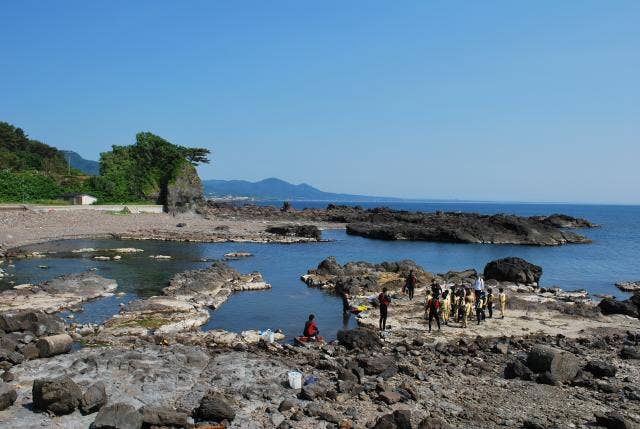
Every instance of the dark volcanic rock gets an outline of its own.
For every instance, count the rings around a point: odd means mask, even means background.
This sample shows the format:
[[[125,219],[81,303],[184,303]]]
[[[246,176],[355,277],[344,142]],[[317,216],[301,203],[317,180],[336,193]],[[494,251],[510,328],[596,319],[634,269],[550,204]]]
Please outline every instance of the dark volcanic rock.
[[[106,405],[108,399],[106,391],[106,388],[104,383],[100,381],[91,385],[83,395],[80,404],[80,408],[84,414],[89,414],[97,411],[105,405]]]
[[[329,204],[326,209],[305,209],[301,211],[283,211],[276,207],[251,205],[235,206],[231,204],[208,201],[207,207],[203,209],[207,215],[221,218],[296,221],[318,221],[347,223],[347,233],[376,239],[393,240],[418,240],[440,242],[548,245],[559,245],[567,243],[588,243],[588,239],[572,232],[563,230],[564,226],[587,226],[589,222],[562,215],[553,215],[549,217],[531,218],[503,214],[487,215],[472,213],[414,212],[393,210],[385,207],[366,209],[359,207]]]
[[[562,214],[553,214],[548,216],[536,216],[530,217],[530,219],[544,223],[544,224],[559,228],[593,228],[599,226],[583,218],[577,218],[570,216]]]
[[[403,260],[376,264],[365,262],[349,262],[342,266],[332,257],[328,257],[320,263],[316,269],[308,270],[307,275],[301,278],[308,286],[319,287],[333,286],[338,293],[345,291],[352,294],[360,294],[375,291],[380,291],[383,287],[392,288],[398,288],[402,287],[409,272],[413,271],[418,284],[429,284],[435,276],[428,272],[411,260]]]
[[[321,231],[314,225],[284,225],[280,226],[274,226],[266,228],[266,232],[274,234],[283,236],[300,237],[313,239],[317,240],[321,240]]]
[[[620,352],[620,357],[625,360],[629,360],[631,359],[636,360],[640,360],[640,348],[636,346],[624,345],[626,346],[623,346]]]
[[[607,413],[595,413],[596,425],[604,427],[608,429],[636,429],[639,427],[628,420],[618,412],[611,412]]]
[[[32,393],[33,393],[33,400],[35,408],[44,411],[48,411],[57,415],[63,415],[72,413],[80,404],[82,396],[82,392],[79,386],[70,378],[65,376],[55,379],[39,379],[34,381]]]
[[[338,331],[337,338],[340,344],[351,350],[367,350],[367,351],[381,348],[381,342],[377,333],[370,329],[360,327],[355,329]]]
[[[509,379],[513,379],[518,378],[524,380],[533,380],[533,374],[531,370],[525,365],[517,359],[516,360],[509,361],[505,367],[504,374],[505,378]]]
[[[136,408],[131,405],[123,403],[116,403],[101,408],[97,415],[95,420],[90,429],[140,429],[143,424],[143,418],[141,413]]]
[[[411,410],[396,410],[391,414],[387,414],[382,416],[378,419],[372,429],[412,429],[411,418]]]
[[[542,274],[542,268],[536,265],[530,263],[523,259],[515,257],[510,257],[492,261],[487,264],[484,269],[484,279],[494,279],[498,281],[505,281],[526,284],[538,284],[540,278]]]
[[[391,376],[397,373],[397,369],[396,357],[389,355],[381,355],[383,356],[368,357],[359,359],[359,363],[363,368],[367,375],[383,375]]]
[[[32,332],[35,336],[52,335],[65,332],[65,323],[60,317],[53,315],[47,314],[41,311],[19,311],[17,312],[6,312],[0,315],[0,329],[6,332]]]
[[[11,386],[5,383],[0,383],[0,411],[4,410],[12,405],[16,401],[17,397],[17,393],[15,389]]]
[[[236,412],[229,400],[225,395],[216,391],[209,391],[202,399],[199,408],[196,410],[196,414],[200,419],[208,421],[220,422],[224,420],[232,421],[235,417]]]
[[[194,166],[188,163],[184,163],[176,174],[175,178],[164,187],[159,199],[161,204],[165,205],[167,211],[172,213],[179,212],[185,212],[194,210],[204,202],[203,193],[203,186]]]
[[[565,231],[547,222],[535,219],[503,214],[491,215],[483,215],[472,213],[413,213],[380,208],[364,211],[351,217],[347,226],[347,233],[375,239],[390,240],[412,240],[442,242],[477,243],[512,244],[547,245],[559,245],[569,243],[586,243],[588,239],[572,232]]]
[[[631,300],[619,301],[615,299],[605,298],[604,297],[598,305],[602,313],[606,315],[617,314],[621,314],[636,317],[638,316],[638,308]]]
[[[577,376],[580,367],[579,362],[575,355],[555,348],[543,346],[536,346],[532,348],[527,357],[527,365],[532,371],[543,375],[542,381],[547,385],[551,381],[562,383],[570,381]]]
[[[615,366],[609,363],[602,361],[595,360],[587,363],[585,370],[592,374],[596,377],[614,377],[617,371]]]

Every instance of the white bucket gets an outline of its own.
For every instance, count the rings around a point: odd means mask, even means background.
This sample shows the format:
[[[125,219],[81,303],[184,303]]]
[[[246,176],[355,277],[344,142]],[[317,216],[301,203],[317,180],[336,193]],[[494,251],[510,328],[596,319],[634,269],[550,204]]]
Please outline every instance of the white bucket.
[[[268,329],[261,334],[261,339],[265,342],[269,343],[273,343],[275,340],[275,334],[269,329]]]
[[[295,371],[292,371],[288,372],[288,378],[289,384],[292,389],[301,389],[302,387],[302,374],[299,372]]]

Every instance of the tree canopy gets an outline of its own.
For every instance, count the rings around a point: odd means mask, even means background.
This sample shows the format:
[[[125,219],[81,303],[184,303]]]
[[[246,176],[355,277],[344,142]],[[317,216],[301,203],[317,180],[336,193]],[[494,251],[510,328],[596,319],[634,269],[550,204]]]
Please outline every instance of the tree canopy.
[[[159,136],[149,132],[137,133],[134,145],[124,146],[114,145],[111,150],[100,155],[100,176],[85,177],[80,171],[69,168],[63,152],[36,140],[29,139],[23,130],[5,122],[0,122],[0,201],[24,202],[58,198],[61,194],[69,192],[84,192],[96,195],[101,202],[161,201],[163,190],[185,166],[193,167],[203,163],[209,163],[210,150],[203,148],[189,148],[173,144]]]

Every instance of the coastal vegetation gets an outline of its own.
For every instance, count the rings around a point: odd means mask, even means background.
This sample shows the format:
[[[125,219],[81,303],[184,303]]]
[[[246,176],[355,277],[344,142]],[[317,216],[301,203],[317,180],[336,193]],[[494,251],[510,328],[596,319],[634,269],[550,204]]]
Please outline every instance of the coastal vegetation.
[[[185,173],[196,177],[195,166],[202,163],[208,163],[209,150],[204,148],[189,148],[176,145],[150,132],[138,133],[134,144],[128,146],[114,145],[111,151],[102,153],[100,157],[100,174],[96,176],[89,176],[70,166],[63,151],[36,140],[30,139],[22,129],[5,122],[0,122],[0,202],[57,202],[62,195],[69,193],[87,193],[97,196],[99,203],[144,202],[166,203],[167,187]]]

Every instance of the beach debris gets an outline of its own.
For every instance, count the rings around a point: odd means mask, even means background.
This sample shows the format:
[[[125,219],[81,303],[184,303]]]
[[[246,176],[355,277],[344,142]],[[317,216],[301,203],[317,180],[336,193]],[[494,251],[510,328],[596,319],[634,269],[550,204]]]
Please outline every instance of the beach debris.
[[[40,357],[49,357],[69,352],[73,344],[73,339],[67,334],[60,334],[56,335],[50,336],[40,338],[35,344],[39,351]]]

